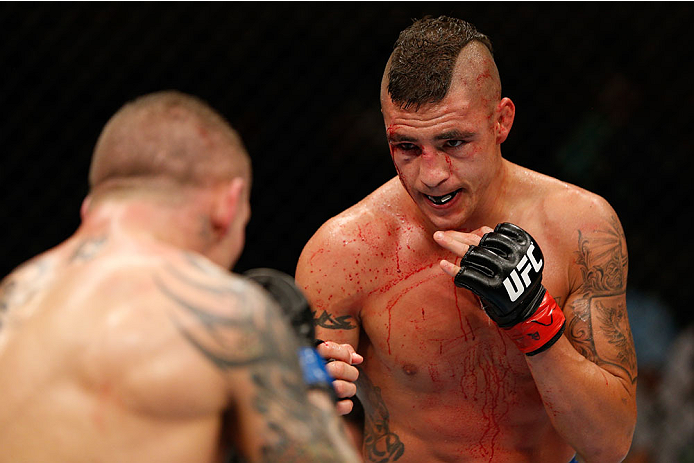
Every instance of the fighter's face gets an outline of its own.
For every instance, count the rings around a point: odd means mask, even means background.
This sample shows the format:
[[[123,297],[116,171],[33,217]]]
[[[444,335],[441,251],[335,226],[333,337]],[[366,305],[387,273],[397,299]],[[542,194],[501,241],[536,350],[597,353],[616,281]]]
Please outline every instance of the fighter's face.
[[[465,90],[452,90],[442,102],[423,106],[416,110],[404,110],[392,102],[389,97],[384,98],[382,109],[392,158],[402,184],[422,212],[437,229],[460,229],[472,217],[483,198],[488,185],[499,170],[501,162],[498,132],[494,129],[498,122],[497,108],[491,107],[488,101],[467,97]]]

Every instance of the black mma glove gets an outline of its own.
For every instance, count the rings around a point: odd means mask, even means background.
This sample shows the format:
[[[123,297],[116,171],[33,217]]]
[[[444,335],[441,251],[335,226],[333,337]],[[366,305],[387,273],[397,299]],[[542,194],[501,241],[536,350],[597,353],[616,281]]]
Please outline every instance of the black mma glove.
[[[243,275],[261,285],[273,298],[279,305],[299,339],[301,344],[298,355],[306,384],[312,389],[320,389],[328,392],[336,402],[337,397],[332,384],[332,379],[325,369],[325,360],[314,350],[315,340],[315,330],[310,305],[304,295],[296,285],[292,277],[280,271],[267,268],[259,268],[246,271]]]
[[[563,313],[554,300],[541,283],[544,263],[541,250],[532,237],[520,227],[510,223],[501,223],[491,232],[484,235],[478,246],[471,246],[461,260],[460,269],[454,280],[456,286],[468,289],[479,297],[486,313],[511,338],[521,351],[529,355],[534,355],[549,348],[560,338],[564,330],[565,319]]]

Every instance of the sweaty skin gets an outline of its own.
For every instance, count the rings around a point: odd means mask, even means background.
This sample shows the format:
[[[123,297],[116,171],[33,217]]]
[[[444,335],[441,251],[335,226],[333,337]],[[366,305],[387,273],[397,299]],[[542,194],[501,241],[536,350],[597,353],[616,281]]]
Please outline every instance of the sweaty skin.
[[[106,124],[97,142],[90,169],[90,191],[82,206],[80,227],[63,243],[22,265],[0,282],[0,463],[33,462],[198,463],[229,462],[230,452],[248,462],[359,462],[328,393],[307,388],[297,353],[299,339],[269,293],[248,279],[229,272],[242,252],[250,212],[251,163],[236,132],[205,102],[174,90],[145,95],[123,106]],[[339,388],[344,395],[355,392],[346,386]],[[343,364],[349,357],[337,356]]]
[[[339,436],[341,426],[329,411],[334,405],[307,406],[307,393],[295,355],[296,340],[280,320],[278,308],[256,286],[228,272],[198,254],[99,226],[83,231],[60,246],[22,266],[3,281],[0,291],[0,452],[0,462],[34,461],[107,462],[222,462],[231,445],[254,461],[291,461],[298,453],[303,461],[349,460],[352,453]]]
[[[626,314],[625,295],[628,258],[624,236],[616,214],[605,200],[582,189],[515,165],[501,157],[500,146],[509,132],[515,114],[512,101],[496,97],[496,69],[481,45],[473,43],[461,52],[451,90],[443,101],[416,109],[402,109],[382,90],[382,107],[391,153],[398,175],[357,204],[325,223],[308,242],[298,262],[296,279],[314,305],[318,338],[351,344],[363,357],[356,392],[366,414],[362,451],[366,462],[568,462],[577,451],[588,461],[618,461],[628,450],[635,420],[636,359]],[[454,286],[452,279],[469,244],[477,244],[483,233],[503,221],[513,222],[532,234],[545,255],[544,285],[560,305],[567,319],[565,334],[549,351],[527,358],[485,314],[473,293]],[[435,203],[427,196],[442,198],[455,193],[444,205]],[[491,80],[492,87],[475,84]]]

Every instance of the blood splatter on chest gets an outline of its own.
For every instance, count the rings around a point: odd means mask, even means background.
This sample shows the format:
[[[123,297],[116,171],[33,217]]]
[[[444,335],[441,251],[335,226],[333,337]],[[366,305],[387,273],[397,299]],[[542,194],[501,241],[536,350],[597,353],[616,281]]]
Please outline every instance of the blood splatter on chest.
[[[406,274],[398,281],[371,295],[362,311],[362,329],[366,338],[363,371],[375,385],[379,386],[393,423],[412,422],[425,423],[412,430],[423,439],[444,439],[465,444],[468,453],[478,458],[492,458],[504,431],[525,418],[518,418],[530,406],[535,414],[542,407],[524,358],[482,310],[476,297],[469,292],[455,287],[450,278],[442,272],[435,257],[432,264]]]
[[[362,327],[371,344],[371,353],[390,369],[392,374],[416,387],[425,389],[458,386],[463,394],[467,394],[468,386],[474,390],[477,385],[465,385],[474,370],[478,370],[486,362],[491,362],[502,368],[526,371],[525,361],[515,351],[509,352],[513,347],[480,307],[478,299],[470,292],[454,286],[451,279],[438,267],[438,259],[434,258],[430,264],[410,272],[373,293],[362,310]],[[515,360],[515,366],[508,362],[509,357]]]

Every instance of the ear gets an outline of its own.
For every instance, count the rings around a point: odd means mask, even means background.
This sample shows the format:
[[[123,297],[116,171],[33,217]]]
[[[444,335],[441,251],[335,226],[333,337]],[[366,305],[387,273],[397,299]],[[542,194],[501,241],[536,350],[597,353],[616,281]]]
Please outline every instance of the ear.
[[[86,196],[81,205],[80,212],[80,217],[82,221],[84,220],[87,213],[89,209],[92,197],[88,195],[89,196]]]
[[[237,216],[241,207],[241,204],[245,199],[246,180],[240,177],[236,177],[230,182],[220,186],[213,204],[212,216],[211,217],[213,227],[219,236],[225,235]]]
[[[508,98],[502,98],[497,106],[496,113],[496,124],[495,128],[496,132],[496,143],[499,144],[503,143],[506,139],[511,129],[515,115],[515,104]]]

